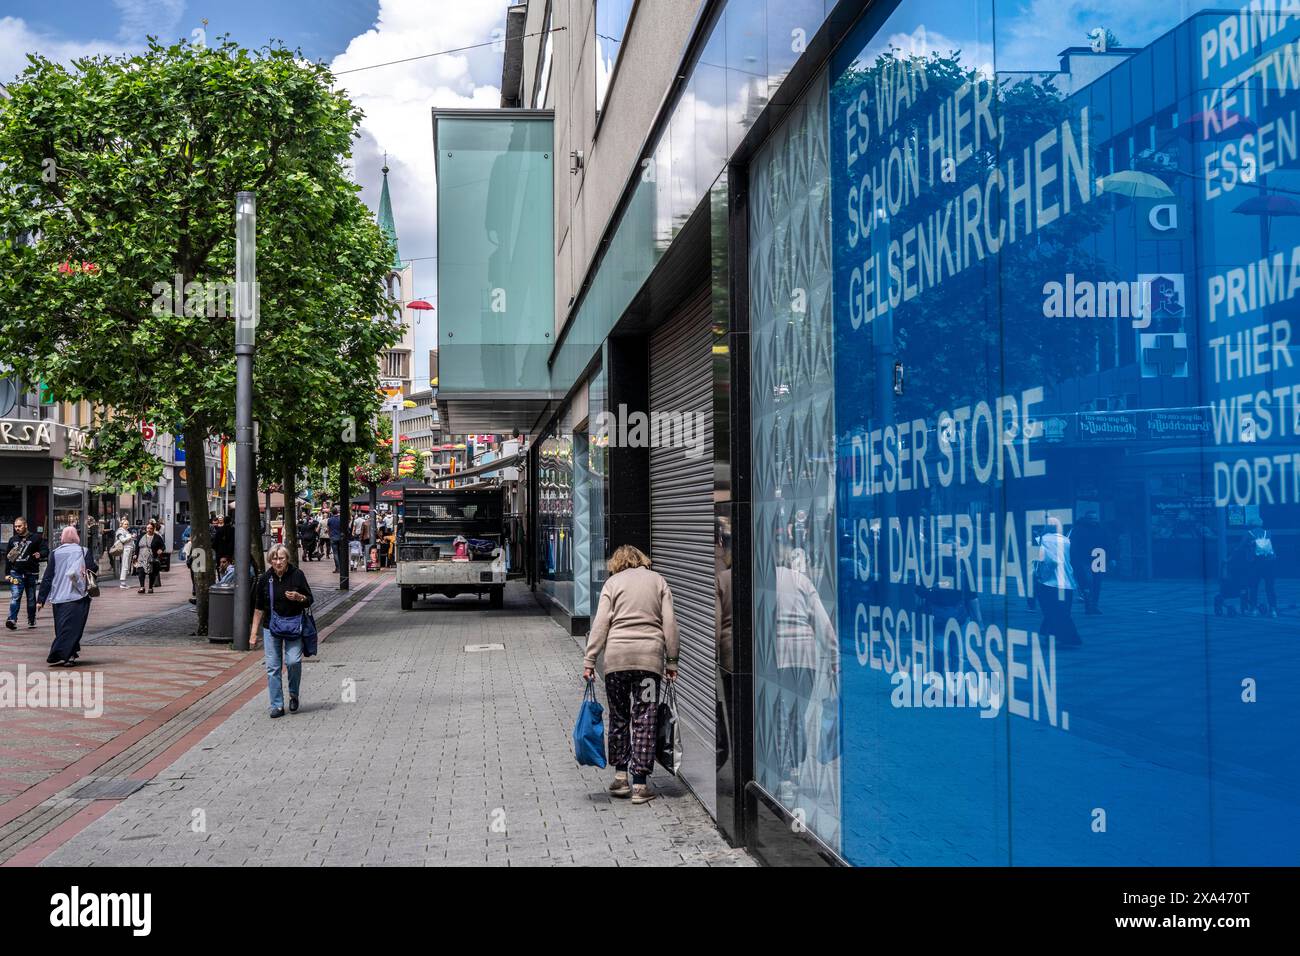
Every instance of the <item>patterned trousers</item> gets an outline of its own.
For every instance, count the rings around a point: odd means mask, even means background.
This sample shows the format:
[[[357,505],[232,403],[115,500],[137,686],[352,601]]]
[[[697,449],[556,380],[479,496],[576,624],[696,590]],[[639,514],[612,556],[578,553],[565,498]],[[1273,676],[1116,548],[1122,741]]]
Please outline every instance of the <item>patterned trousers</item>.
[[[660,676],[654,672],[634,670],[609,673],[605,675],[606,696],[609,709],[608,741],[610,762],[619,770],[628,769],[635,775],[648,775],[654,767]]]

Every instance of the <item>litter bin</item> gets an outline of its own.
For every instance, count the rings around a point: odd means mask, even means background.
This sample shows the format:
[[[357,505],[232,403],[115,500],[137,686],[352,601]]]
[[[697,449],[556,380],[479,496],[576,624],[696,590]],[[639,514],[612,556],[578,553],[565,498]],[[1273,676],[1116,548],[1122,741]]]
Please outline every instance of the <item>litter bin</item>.
[[[208,634],[210,643],[229,643],[233,641],[233,620],[235,587],[231,585],[212,585],[209,590]]]

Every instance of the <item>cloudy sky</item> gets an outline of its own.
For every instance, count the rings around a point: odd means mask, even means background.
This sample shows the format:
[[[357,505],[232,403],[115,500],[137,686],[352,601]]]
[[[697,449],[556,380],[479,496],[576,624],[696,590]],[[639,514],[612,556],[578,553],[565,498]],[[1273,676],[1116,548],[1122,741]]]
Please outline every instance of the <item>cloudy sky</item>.
[[[226,33],[245,46],[257,48],[273,38],[331,65],[335,73],[492,41],[504,30],[506,0],[211,0],[0,0],[0,82],[9,80],[24,67],[29,51],[63,61],[89,53],[121,53],[139,51],[149,34],[171,41],[203,29],[210,38]],[[356,144],[354,173],[366,203],[377,210],[384,153],[388,154],[390,184],[402,258],[414,260],[415,295],[432,300],[436,299],[436,249],[431,107],[499,106],[501,53],[491,47],[343,74],[338,83],[366,113],[361,140]],[[417,331],[416,378],[428,377],[426,364],[419,358],[437,343],[433,321],[423,320]]]

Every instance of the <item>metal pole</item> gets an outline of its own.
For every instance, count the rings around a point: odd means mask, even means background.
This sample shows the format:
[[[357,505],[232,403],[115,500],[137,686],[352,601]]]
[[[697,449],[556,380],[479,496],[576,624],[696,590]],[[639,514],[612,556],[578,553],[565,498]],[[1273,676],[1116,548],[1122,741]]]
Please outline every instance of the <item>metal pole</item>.
[[[376,547],[377,537],[377,485],[370,485],[369,502],[370,507],[368,521],[370,545]],[[377,437],[373,443],[369,459],[372,464],[376,462],[376,453],[373,446],[377,443]],[[372,419],[372,432],[378,435],[377,414]],[[368,566],[368,554],[363,551],[364,563]]]
[[[350,499],[349,476],[345,458],[341,458],[339,464],[339,499],[340,537],[338,553],[339,581],[339,591],[349,591],[350,584],[349,577],[348,556],[350,532]]]
[[[244,651],[249,650],[249,630],[251,619],[250,551],[252,514],[248,504],[255,506],[255,486],[253,451],[253,367],[258,306],[256,279],[256,198],[254,193],[240,191],[236,198],[236,317],[235,352],[237,360],[236,401],[236,471],[241,488],[249,489],[237,499],[234,552],[236,585],[234,597],[233,649]],[[237,500],[243,496],[242,506]]]

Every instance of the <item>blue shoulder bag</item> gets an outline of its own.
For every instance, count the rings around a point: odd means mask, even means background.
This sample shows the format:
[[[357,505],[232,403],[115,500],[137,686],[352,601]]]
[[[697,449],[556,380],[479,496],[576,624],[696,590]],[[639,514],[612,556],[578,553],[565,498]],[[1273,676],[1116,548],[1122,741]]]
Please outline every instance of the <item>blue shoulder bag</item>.
[[[303,638],[304,618],[302,613],[295,615],[282,615],[276,612],[274,605],[273,576],[268,570],[267,578],[268,584],[268,606],[270,610],[269,630],[273,636],[283,639],[294,640]]]

